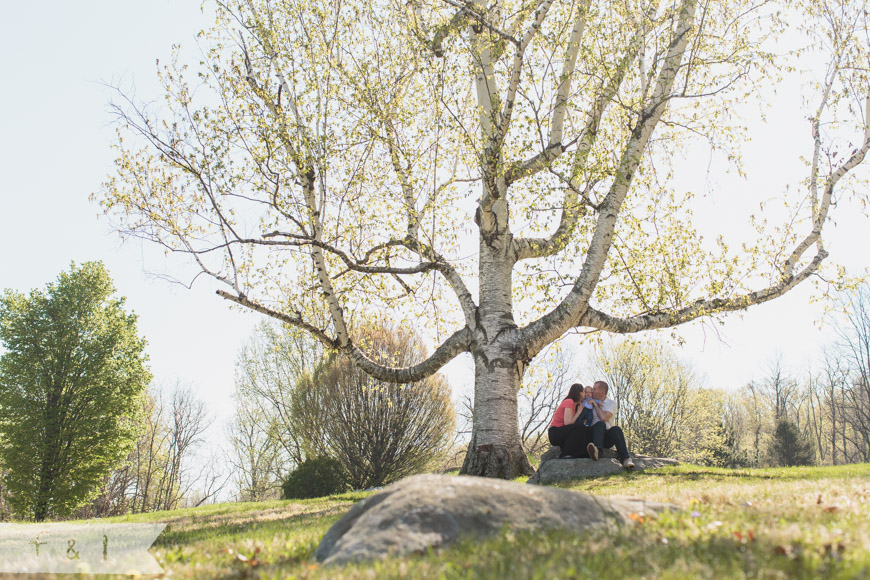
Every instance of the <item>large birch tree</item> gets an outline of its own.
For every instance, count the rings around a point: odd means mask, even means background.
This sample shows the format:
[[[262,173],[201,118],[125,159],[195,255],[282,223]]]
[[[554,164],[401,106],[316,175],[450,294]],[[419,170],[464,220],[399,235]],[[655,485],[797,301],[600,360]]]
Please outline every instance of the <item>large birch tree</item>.
[[[413,383],[433,374],[454,358],[469,352],[475,367],[474,424],[463,473],[509,478],[531,471],[518,435],[517,396],[527,364],[544,348],[569,331],[629,333],[669,327],[770,301],[819,273],[827,256],[822,237],[836,202],[856,192],[856,170],[870,147],[867,14],[860,0],[806,3],[742,0],[599,2],[591,0],[230,0],[212,4],[217,24],[199,35],[199,64],[192,73],[180,52],[159,68],[166,100],[148,106],[121,92],[117,167],[98,196],[120,231],[188,255],[217,285],[221,298],[305,330],[379,380]],[[755,242],[729,238],[729,231],[698,231],[692,221],[692,198],[674,187],[675,160],[686,147],[706,147],[736,163],[744,132],[731,114],[736,104],[763,101],[803,55],[776,41],[806,41],[825,66],[818,72],[806,123],[806,176],[781,195],[788,211],[759,215]],[[397,325],[416,323],[433,338],[435,348],[425,361],[403,368],[368,354],[354,322],[374,318]]]

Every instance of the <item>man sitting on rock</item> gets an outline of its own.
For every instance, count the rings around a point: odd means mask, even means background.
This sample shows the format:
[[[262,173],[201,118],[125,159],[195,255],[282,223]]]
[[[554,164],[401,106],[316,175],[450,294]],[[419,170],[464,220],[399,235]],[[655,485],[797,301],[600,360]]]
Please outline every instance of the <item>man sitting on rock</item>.
[[[625,469],[634,469],[635,465],[630,456],[625,440],[624,434],[619,426],[614,426],[612,422],[617,411],[617,405],[614,400],[607,398],[608,386],[605,381],[596,381],[593,385],[592,403],[593,407],[593,417],[591,426],[592,432],[592,442],[588,443],[587,448],[588,455],[593,461],[597,461],[601,450],[605,448],[616,447],[618,458]]]

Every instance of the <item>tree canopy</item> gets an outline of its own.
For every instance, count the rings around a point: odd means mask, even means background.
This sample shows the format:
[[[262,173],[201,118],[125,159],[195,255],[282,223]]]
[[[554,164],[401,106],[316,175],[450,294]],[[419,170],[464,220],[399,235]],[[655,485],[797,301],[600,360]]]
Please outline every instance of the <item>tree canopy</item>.
[[[117,165],[98,198],[123,233],[144,238],[186,255],[218,283],[221,297],[310,332],[328,347],[344,351],[366,372],[384,381],[413,382],[430,375],[460,353],[471,353],[475,364],[475,422],[464,472],[509,477],[530,469],[519,443],[516,394],[529,360],[568,331],[629,333],[672,326],[775,299],[817,273],[828,255],[821,237],[836,201],[854,192],[852,174],[870,147],[867,14],[862,1],[846,0],[825,3],[754,0],[599,2],[588,0],[364,0],[215,2],[216,25],[200,34],[200,65],[194,74],[178,51],[160,70],[166,97],[160,107],[143,105],[127,97],[115,108],[120,120]],[[748,242],[728,231],[699,231],[692,218],[693,195],[674,186],[675,163],[687,148],[703,147],[736,163],[747,132],[732,113],[737,103],[762,102],[811,47],[814,62],[821,62],[808,111],[805,176],[780,196],[787,210],[756,216],[757,238]],[[438,345],[426,360],[405,368],[369,356],[352,330],[354,318],[387,318],[398,324],[420,323]],[[777,43],[794,36],[807,40],[794,51]]]
[[[115,289],[102,263],[89,262],[71,267],[43,290],[33,290],[27,295],[7,289],[0,299],[0,338],[5,350],[0,361],[0,461],[5,469],[5,481],[12,507],[21,515],[41,521],[48,517],[66,515],[97,493],[100,482],[127,453],[137,438],[143,406],[143,392],[151,377],[146,365],[145,341],[137,335],[136,315],[124,311],[124,298],[114,297]]]

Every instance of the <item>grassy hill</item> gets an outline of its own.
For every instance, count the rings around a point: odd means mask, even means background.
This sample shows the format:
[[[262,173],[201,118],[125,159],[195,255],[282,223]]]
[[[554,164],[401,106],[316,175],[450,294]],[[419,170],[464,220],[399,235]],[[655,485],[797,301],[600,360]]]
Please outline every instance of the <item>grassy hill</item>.
[[[224,504],[110,519],[119,522],[159,521],[169,525],[151,550],[170,578],[449,578],[533,579],[578,578],[870,578],[870,464],[832,467],[732,470],[687,466],[624,474],[573,484],[564,488],[605,496],[633,497],[674,503],[683,509],[653,518],[638,513],[635,524],[614,533],[599,532],[582,538],[556,531],[539,534],[520,534],[506,530],[500,537],[483,541],[467,540],[454,547],[421,555],[353,566],[324,568],[310,558],[323,533],[355,503],[369,494],[358,492],[314,500]]]

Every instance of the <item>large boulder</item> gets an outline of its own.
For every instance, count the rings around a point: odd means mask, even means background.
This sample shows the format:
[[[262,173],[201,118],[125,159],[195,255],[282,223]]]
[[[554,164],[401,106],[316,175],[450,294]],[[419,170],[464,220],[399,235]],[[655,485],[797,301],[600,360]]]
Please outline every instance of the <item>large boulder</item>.
[[[403,480],[359,502],[327,532],[315,552],[315,558],[327,564],[337,564],[424,551],[431,547],[446,546],[461,536],[490,536],[506,529],[521,530],[564,529],[572,533],[582,533],[588,529],[633,524],[630,515],[666,509],[667,505],[637,500],[601,498],[567,490],[524,485],[512,482],[467,476],[417,475]]]
[[[602,450],[601,456],[597,462],[587,458],[578,458],[562,459],[558,458],[560,451],[558,447],[552,447],[542,455],[539,469],[528,479],[527,484],[545,485],[554,483],[607,475],[619,472],[624,469],[618,460],[615,451],[608,449]],[[667,458],[658,458],[639,456],[633,456],[636,470],[640,470],[679,464],[678,460]]]

